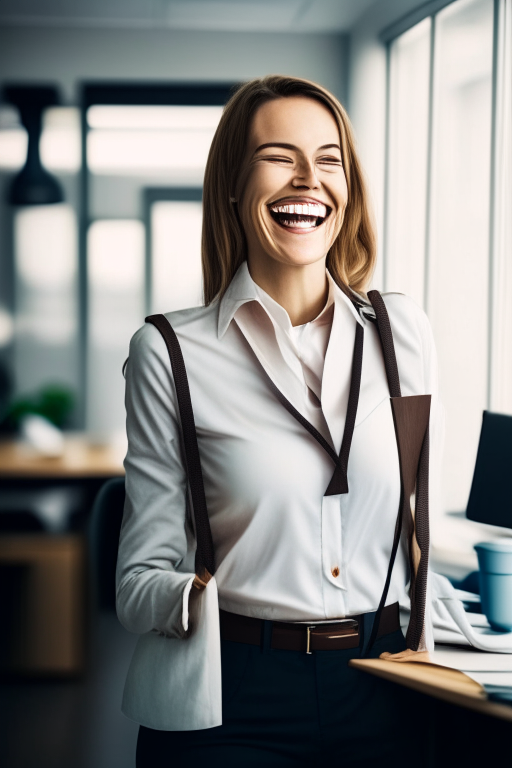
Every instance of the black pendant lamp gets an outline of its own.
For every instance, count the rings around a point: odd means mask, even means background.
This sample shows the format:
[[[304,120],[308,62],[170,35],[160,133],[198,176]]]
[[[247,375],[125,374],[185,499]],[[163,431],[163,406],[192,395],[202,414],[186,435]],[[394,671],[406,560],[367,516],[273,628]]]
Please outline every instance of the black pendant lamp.
[[[59,101],[57,90],[51,86],[32,86],[10,85],[3,88],[3,100],[12,104],[19,110],[21,121],[28,133],[28,147],[25,165],[12,181],[8,196],[8,202],[16,206],[43,205],[63,202],[64,198],[62,188],[58,180],[43,168],[40,157],[39,148],[42,126],[42,113],[48,107],[57,105]]]

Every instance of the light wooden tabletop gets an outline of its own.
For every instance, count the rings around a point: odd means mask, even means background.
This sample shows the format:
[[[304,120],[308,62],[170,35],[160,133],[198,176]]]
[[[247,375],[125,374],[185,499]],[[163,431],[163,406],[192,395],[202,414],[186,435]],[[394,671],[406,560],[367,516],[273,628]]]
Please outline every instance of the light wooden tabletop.
[[[0,478],[82,478],[123,476],[124,472],[123,466],[124,448],[105,445],[95,445],[90,443],[85,436],[74,435],[65,438],[65,445],[62,455],[55,457],[42,456],[32,451],[22,443],[12,440],[0,441]]]
[[[501,719],[512,721],[512,707],[507,705],[488,700],[485,692],[482,686],[462,672],[442,666],[417,662],[397,662],[380,659],[353,659],[349,665],[358,669],[439,699]]]

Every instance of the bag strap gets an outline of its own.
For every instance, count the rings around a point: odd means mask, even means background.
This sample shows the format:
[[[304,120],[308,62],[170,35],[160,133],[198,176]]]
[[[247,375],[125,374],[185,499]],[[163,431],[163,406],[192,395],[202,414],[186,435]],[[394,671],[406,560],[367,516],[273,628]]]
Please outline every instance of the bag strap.
[[[180,417],[188,481],[191,493],[197,544],[195,560],[195,568],[196,574],[200,579],[205,580],[205,570],[212,576],[215,572],[215,563],[213,541],[208,514],[194,417],[187,374],[182,353],[178,339],[171,325],[165,316],[160,313],[146,317],[145,321],[155,326],[162,336],[167,347],[173,374]]]

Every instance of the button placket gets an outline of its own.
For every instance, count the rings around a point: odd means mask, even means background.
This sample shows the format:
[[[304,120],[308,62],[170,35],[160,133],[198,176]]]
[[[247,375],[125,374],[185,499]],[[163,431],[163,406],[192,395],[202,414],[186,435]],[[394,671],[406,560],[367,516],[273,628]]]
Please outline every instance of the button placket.
[[[322,548],[324,589],[323,590],[325,614],[329,617],[343,616],[345,612],[345,596],[346,588],[343,577],[342,561],[343,557],[341,513],[341,495],[325,496],[322,503]],[[336,568],[338,572],[335,577],[334,573]]]

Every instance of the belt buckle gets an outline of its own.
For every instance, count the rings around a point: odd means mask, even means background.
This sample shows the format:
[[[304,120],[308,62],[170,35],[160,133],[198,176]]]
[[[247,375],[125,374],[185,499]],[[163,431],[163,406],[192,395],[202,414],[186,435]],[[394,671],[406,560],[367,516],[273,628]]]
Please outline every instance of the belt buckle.
[[[306,638],[306,654],[311,655],[312,655],[312,652],[310,648],[311,642],[311,630],[316,628],[316,625],[307,625],[306,630],[307,635]]]
[[[353,634],[359,634],[359,623],[357,619],[351,618],[347,618],[340,621],[334,622],[340,627],[344,625],[348,629],[353,629],[355,630]],[[311,631],[315,629],[319,625],[306,625],[306,654],[312,655],[311,644]]]

